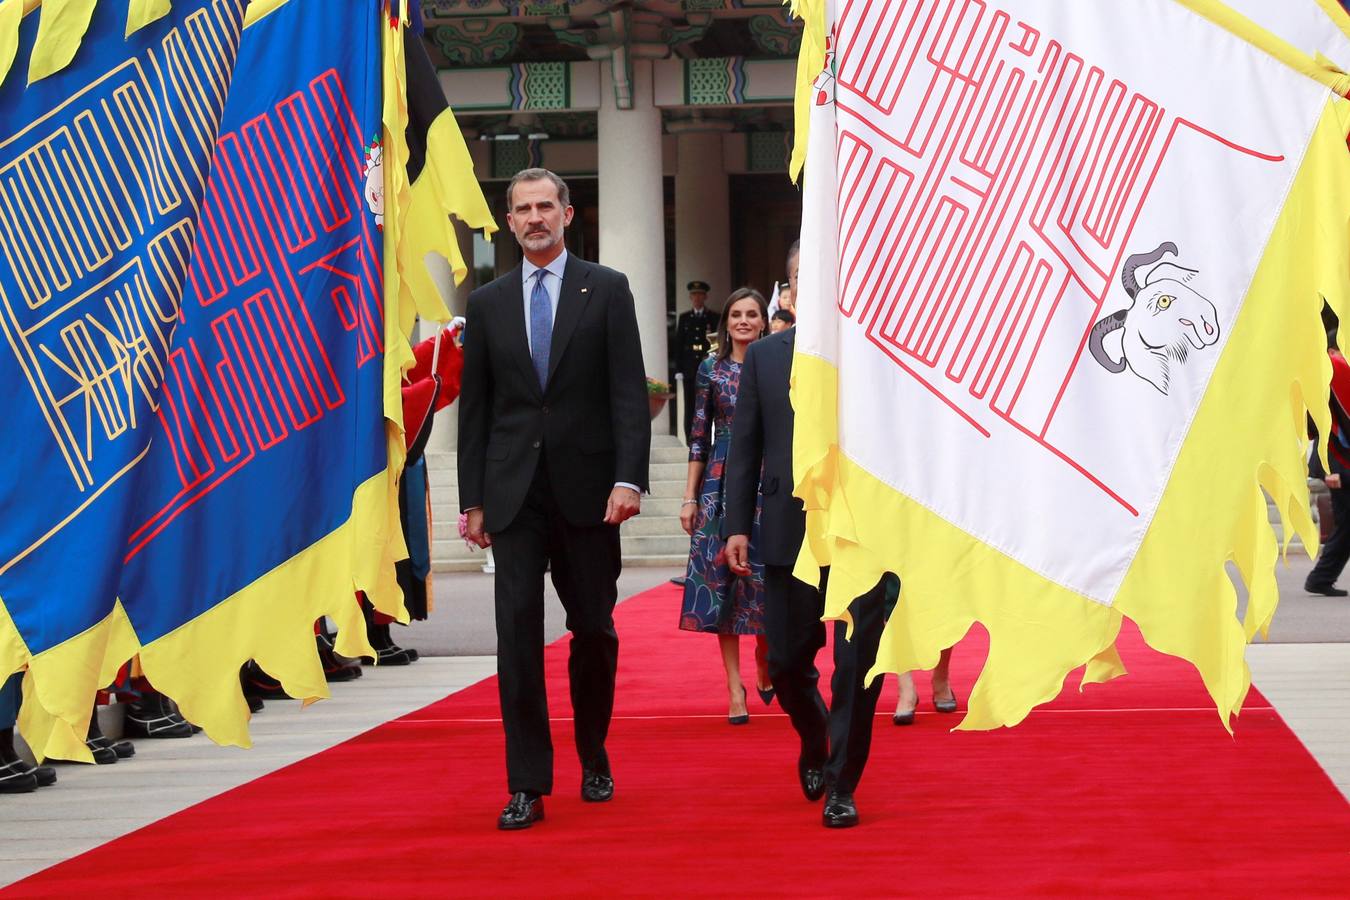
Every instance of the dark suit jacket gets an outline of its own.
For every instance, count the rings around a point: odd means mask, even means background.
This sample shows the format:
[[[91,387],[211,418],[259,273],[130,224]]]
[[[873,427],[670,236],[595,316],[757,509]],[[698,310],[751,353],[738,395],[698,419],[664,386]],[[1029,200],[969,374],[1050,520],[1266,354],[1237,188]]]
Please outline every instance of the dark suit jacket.
[[[600,525],[613,484],[626,481],[647,490],[651,427],[643,361],[633,299],[625,275],[568,254],[552,335],[547,386],[541,390],[531,360],[527,338],[520,266],[470,294],[464,336],[464,363],[459,411],[458,466],[461,509],[482,507],[488,533],[507,529],[520,510],[543,451],[554,496],[564,517],[574,525]]]
[[[792,459],[794,415],[789,396],[790,376],[795,339],[795,327],[756,341],[749,346],[741,373],[732,428],[732,441],[726,466],[724,533],[750,535],[755,511],[757,491],[762,490],[763,501],[758,548],[764,565],[794,566],[806,530],[803,503],[792,495],[794,485]]]

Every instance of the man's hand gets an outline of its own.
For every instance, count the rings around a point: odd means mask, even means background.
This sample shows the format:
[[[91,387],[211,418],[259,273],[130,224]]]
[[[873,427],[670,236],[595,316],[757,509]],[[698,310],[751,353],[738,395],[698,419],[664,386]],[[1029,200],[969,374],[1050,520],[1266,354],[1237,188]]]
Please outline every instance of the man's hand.
[[[641,498],[639,493],[629,488],[614,486],[608,499],[604,520],[605,524],[617,525],[640,513]]]
[[[488,548],[491,544],[491,536],[484,531],[484,516],[482,508],[467,511],[466,532],[466,538],[480,548]]]
[[[1342,485],[1342,480],[1339,473],[1330,473],[1324,480],[1325,485],[1330,489],[1339,489]]]
[[[728,566],[734,574],[741,576],[749,576],[751,572],[748,555],[749,536],[737,534],[729,537],[726,544],[726,558]]]

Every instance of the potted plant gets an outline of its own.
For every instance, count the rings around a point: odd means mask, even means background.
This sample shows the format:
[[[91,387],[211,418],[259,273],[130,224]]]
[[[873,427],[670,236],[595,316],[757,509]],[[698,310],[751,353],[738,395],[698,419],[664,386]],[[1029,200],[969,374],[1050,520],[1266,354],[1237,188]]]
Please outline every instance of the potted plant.
[[[648,376],[646,380],[651,420],[654,420],[661,412],[667,401],[675,397],[669,383]]]

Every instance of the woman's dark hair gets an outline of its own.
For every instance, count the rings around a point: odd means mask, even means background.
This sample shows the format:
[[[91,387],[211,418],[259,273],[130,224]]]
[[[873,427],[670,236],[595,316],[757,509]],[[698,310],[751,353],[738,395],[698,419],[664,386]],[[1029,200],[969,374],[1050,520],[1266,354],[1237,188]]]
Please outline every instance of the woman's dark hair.
[[[741,287],[733,292],[724,303],[718,326],[718,346],[716,359],[721,360],[725,359],[730,355],[732,348],[732,342],[729,336],[728,322],[732,308],[738,301],[748,298],[752,298],[757,302],[763,324],[760,337],[764,335],[768,322],[767,304],[762,295],[754,289],[749,287]]]
[[[777,309],[772,316],[770,320],[779,320],[791,325],[795,325],[795,316],[791,311],[784,309]]]

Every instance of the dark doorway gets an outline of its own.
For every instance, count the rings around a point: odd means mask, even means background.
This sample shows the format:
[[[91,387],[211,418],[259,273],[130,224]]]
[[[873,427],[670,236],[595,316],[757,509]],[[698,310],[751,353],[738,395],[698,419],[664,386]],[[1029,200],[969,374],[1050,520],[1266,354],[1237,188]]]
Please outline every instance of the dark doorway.
[[[762,292],[767,300],[771,297],[775,282],[786,282],[786,257],[788,248],[797,238],[802,214],[801,194],[785,173],[730,175],[731,236],[732,242],[732,275],[735,286],[748,285]]]

